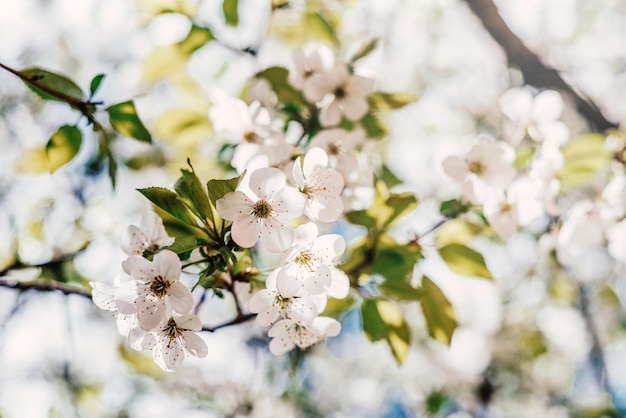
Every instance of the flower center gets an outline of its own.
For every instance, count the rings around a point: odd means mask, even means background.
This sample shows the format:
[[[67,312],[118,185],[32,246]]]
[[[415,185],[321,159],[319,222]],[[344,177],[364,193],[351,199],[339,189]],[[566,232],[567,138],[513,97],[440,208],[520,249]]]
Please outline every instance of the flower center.
[[[152,293],[161,298],[166,294],[169,287],[170,287],[171,283],[161,276],[159,275],[154,278],[150,286]]]
[[[346,89],[342,86],[341,86],[337,88],[336,88],[333,93],[334,95],[337,99],[341,99],[345,97],[347,94],[347,93]]]
[[[248,143],[254,143],[259,142],[260,138],[260,136],[253,131],[245,131],[243,135],[243,140]]]
[[[264,218],[262,219],[269,217],[272,211],[272,207],[271,206],[266,200],[259,200],[259,201],[255,203],[251,212],[251,215],[255,216],[257,218]]]
[[[475,174],[479,175],[483,173],[485,168],[481,162],[478,162],[474,161],[476,162],[471,162],[469,165],[469,171]]]
[[[178,327],[173,317],[170,317],[166,325],[162,330],[163,333],[167,336],[169,340],[167,346],[169,348],[170,348],[172,341],[182,335],[181,329],[179,328]]]

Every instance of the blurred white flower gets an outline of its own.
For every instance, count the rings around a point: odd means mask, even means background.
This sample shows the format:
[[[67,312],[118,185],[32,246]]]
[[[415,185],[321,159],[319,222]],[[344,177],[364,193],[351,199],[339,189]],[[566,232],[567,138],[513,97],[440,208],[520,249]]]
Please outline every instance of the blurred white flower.
[[[137,314],[139,323],[144,330],[153,329],[166,316],[166,300],[168,306],[177,313],[184,313],[189,312],[193,305],[193,297],[189,289],[179,281],[181,273],[181,264],[177,255],[169,250],[164,250],[155,255],[152,262],[140,256],[132,256],[123,262],[124,271],[132,278],[121,284],[115,293],[115,299],[119,312],[125,314]]]
[[[303,213],[313,221],[330,222],[336,221],[341,215],[343,211],[343,205],[340,196],[344,186],[344,181],[342,175],[338,172],[328,167],[328,157],[325,151],[318,147],[313,147],[308,150],[303,160],[298,157],[293,167],[293,175],[295,182],[307,199]]]
[[[163,318],[152,331],[145,331],[138,328],[134,329],[128,337],[132,348],[144,350],[152,350],[154,360],[164,371],[176,371],[182,364],[187,355],[202,358],[208,354],[208,348],[204,340],[194,332],[203,329],[200,319],[194,314],[187,313],[181,315],[175,314],[167,319]]]
[[[504,142],[482,141],[472,147],[470,151],[462,158],[455,156],[449,156],[443,162],[443,167],[446,173],[462,185],[462,190],[465,197],[475,204],[484,203],[489,194],[502,190],[508,186],[516,175],[516,171],[513,165],[514,157],[514,150]]]
[[[231,232],[233,240],[239,245],[245,248],[253,247],[260,237],[265,248],[271,252],[282,252],[292,244],[293,238],[293,229],[289,220],[301,215],[304,209],[305,197],[293,187],[286,187],[286,176],[281,170],[270,167],[256,170],[250,175],[249,188],[248,194],[241,191],[230,192],[216,202],[217,210],[222,218],[233,221]]]
[[[168,236],[163,225],[162,219],[155,212],[149,212],[141,218],[141,226],[130,225],[127,230],[127,233],[122,244],[122,248],[127,255],[141,255],[146,251],[154,251],[160,248],[169,246],[174,243],[174,238]]]
[[[500,106],[502,111],[510,120],[514,122],[516,131],[511,142],[517,145],[523,138],[526,132],[532,140],[539,142],[548,139],[555,141],[560,144],[566,142],[569,136],[569,131],[566,125],[558,119],[563,111],[563,102],[559,93],[552,90],[545,90],[533,97],[530,91],[525,88],[513,88],[504,93],[500,99]]]
[[[323,82],[323,78],[319,78],[323,73],[325,69],[322,59],[317,51],[312,51],[307,54],[301,49],[297,49],[293,55],[295,69],[289,73],[288,81],[294,87],[301,90],[308,101],[315,102],[321,100],[324,95],[323,86],[319,85]]]
[[[276,279],[277,283],[277,288],[281,295],[288,297],[298,294],[303,290],[314,295],[325,293],[332,297],[339,299],[346,297],[349,290],[349,280],[346,274],[335,266],[339,261],[345,249],[345,242],[342,236],[335,234],[330,234],[318,236],[318,227],[313,223],[306,223],[295,229],[294,246],[285,254],[284,263],[278,270]]]
[[[311,324],[307,325],[300,324],[291,319],[284,319],[278,322],[269,330],[268,335],[273,338],[270,344],[270,351],[276,355],[280,355],[292,350],[297,346],[300,348],[306,348],[324,340],[326,337],[330,337],[338,335],[341,329],[341,324],[333,318],[320,316],[315,318]]]

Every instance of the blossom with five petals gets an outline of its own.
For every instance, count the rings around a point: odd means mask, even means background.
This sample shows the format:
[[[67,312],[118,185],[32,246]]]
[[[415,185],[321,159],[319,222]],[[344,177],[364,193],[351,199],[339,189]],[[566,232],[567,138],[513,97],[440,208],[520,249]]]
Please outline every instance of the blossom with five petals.
[[[246,248],[253,247],[260,237],[265,248],[271,252],[282,252],[291,245],[293,240],[293,229],[289,220],[301,215],[304,209],[306,199],[296,188],[286,186],[286,176],[281,170],[271,167],[255,170],[250,176],[249,189],[246,194],[240,190],[228,193],[216,203],[217,210],[221,217],[227,220],[233,221],[231,232],[232,239],[240,246]]]
[[[155,255],[152,262],[140,256],[132,256],[125,260],[122,265],[125,271],[132,279],[123,283],[115,292],[115,299],[119,312],[125,314],[136,314],[141,327],[146,330],[153,329],[166,315],[166,300],[173,311],[180,313],[187,313],[193,307],[193,297],[189,289],[179,281],[181,273],[181,263],[177,255],[173,251],[165,250]]]

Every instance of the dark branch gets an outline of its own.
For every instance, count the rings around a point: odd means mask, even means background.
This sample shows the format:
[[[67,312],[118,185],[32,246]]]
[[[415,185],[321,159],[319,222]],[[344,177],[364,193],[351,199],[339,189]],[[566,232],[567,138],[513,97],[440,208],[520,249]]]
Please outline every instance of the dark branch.
[[[85,297],[91,299],[91,291],[54,280],[42,280],[44,279],[23,282],[21,281],[6,279],[0,279],[0,287],[19,290],[21,291],[32,290],[42,291],[46,292],[51,291],[58,291],[67,295],[73,294]]]
[[[543,63],[538,56],[534,53],[512,32],[499,14],[497,8],[492,0],[464,0],[473,12],[481,21],[484,27],[492,37],[504,50],[510,63],[518,67],[524,75],[526,82],[539,88],[546,88],[560,90],[569,94],[574,100],[578,110],[596,130],[601,131],[618,128],[617,124],[607,120],[594,103],[577,92],[563,80],[559,72]]]
[[[221,328],[237,324],[246,322],[250,320],[256,316],[255,314],[243,314],[245,315],[240,315],[236,317],[232,320],[212,327],[204,326],[201,331],[213,332]]]

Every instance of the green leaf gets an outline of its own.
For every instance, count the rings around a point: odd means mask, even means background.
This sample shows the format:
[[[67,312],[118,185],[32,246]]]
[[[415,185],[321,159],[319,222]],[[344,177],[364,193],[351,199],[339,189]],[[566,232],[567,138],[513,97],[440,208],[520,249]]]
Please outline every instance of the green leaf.
[[[30,68],[21,71],[21,73],[29,77],[29,79],[71,98],[81,101],[84,95],[80,87],[70,79],[61,75],[39,68]],[[33,91],[43,99],[64,102],[64,100],[42,90],[23,78],[22,81]]]
[[[401,108],[416,101],[417,97],[409,93],[390,93],[376,92],[367,97],[372,108],[382,111],[389,111]]]
[[[469,211],[471,205],[465,203],[460,200],[453,199],[446,201],[442,202],[440,206],[440,214],[448,218],[452,219],[456,218]]]
[[[176,193],[168,189],[160,187],[148,187],[150,188],[138,189],[139,193],[140,192],[154,204],[177,219],[189,225],[197,226],[197,222],[186,206]]]
[[[109,116],[110,122],[114,130],[123,135],[144,142],[153,142],[150,134],[139,118],[133,101],[127,101],[108,107],[106,110]]]
[[[213,33],[208,27],[200,26],[193,24],[190,29],[188,35],[182,41],[177,44],[180,50],[185,56],[189,56],[198,49],[205,45],[209,42],[215,39]]]
[[[422,258],[421,247],[414,243],[403,245],[398,244],[394,239],[387,235],[381,235],[371,268],[373,272],[380,274],[386,278],[386,282],[395,281],[400,282],[405,281],[412,275],[414,267],[417,261]]]
[[[193,250],[198,247],[198,239],[193,236],[185,236],[183,237],[177,237],[175,241],[168,249],[178,254],[181,259],[187,259]]]
[[[46,146],[46,154],[48,162],[48,168],[50,172],[53,172],[73,159],[80,149],[82,141],[82,132],[76,126],[70,125],[63,125],[50,138]]]
[[[216,206],[216,202],[225,195],[230,192],[234,192],[238,186],[245,173],[237,177],[229,179],[221,180],[223,179],[213,179],[208,182],[207,186],[209,198],[214,207]]]
[[[334,318],[338,320],[342,318],[344,314],[354,307],[357,301],[355,297],[349,294],[348,296],[342,299],[329,298],[323,312],[324,315]]]
[[[367,338],[372,342],[385,339],[390,347],[397,362],[401,365],[405,358],[410,346],[410,332],[405,320],[402,312],[397,305],[390,301],[383,298],[365,299],[361,306],[361,310],[363,330]]]
[[[349,61],[352,64],[370,54],[378,45],[379,39],[375,38],[362,46],[352,57]]]
[[[367,211],[363,210],[347,212],[344,215],[347,220],[351,223],[357,225],[361,225],[369,228],[376,226],[376,219],[371,216]]]
[[[422,299],[421,303],[430,336],[435,339],[445,344],[449,345],[453,334],[458,324],[455,315],[452,305],[440,289],[428,277],[424,276],[422,280]]]
[[[557,175],[561,182],[561,189],[566,190],[572,187],[583,185],[591,180],[597,172],[603,169],[608,169],[608,164],[612,157],[612,153],[605,145],[605,136],[601,134],[591,133],[579,137],[568,143],[562,148],[562,152],[564,161],[562,166]]]
[[[377,286],[380,292],[389,297],[395,300],[414,301],[419,301],[422,297],[422,290],[414,288],[411,284],[405,281],[393,280],[387,280]]]
[[[227,25],[232,26],[237,26],[239,22],[238,9],[238,0],[223,0],[222,8]]]
[[[306,35],[311,39],[319,40],[330,43],[334,43],[336,38],[333,27],[326,18],[317,12],[309,12],[304,15],[303,27],[304,26]]]
[[[105,78],[105,74],[98,74],[91,80],[90,85],[90,97],[93,97],[100,87],[101,84],[104,78]]]
[[[210,203],[207,193],[204,189],[203,185],[196,175],[190,162],[188,161],[191,171],[182,169],[182,177],[177,182],[175,186],[176,192],[182,197],[188,199],[195,210],[197,216],[202,219],[207,219],[214,220],[213,210]]]
[[[387,165],[383,165],[380,172],[377,176],[386,186],[388,190],[395,186],[403,183],[403,181],[398,178],[389,168]]]
[[[414,194],[407,192],[399,194],[391,194],[385,202],[386,206],[392,208],[392,211],[385,221],[383,225],[384,227],[388,226],[397,219],[403,215],[411,211],[417,207],[417,200]]]
[[[369,113],[361,119],[361,123],[367,134],[369,138],[379,139],[387,135],[387,129],[384,123],[377,117],[370,113]]]
[[[288,81],[288,76],[289,72],[286,68],[274,66],[276,67],[270,67],[256,74],[256,78],[262,78],[268,81],[280,101],[284,103],[301,103],[304,101],[300,92],[291,86],[291,85]]]
[[[439,251],[440,255],[444,261],[452,271],[458,274],[474,277],[482,277],[488,279],[492,279],[493,278],[490,272],[486,266],[485,261],[482,255],[474,250],[462,244],[453,243],[442,247]]]

